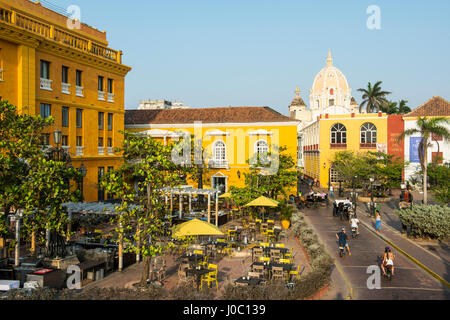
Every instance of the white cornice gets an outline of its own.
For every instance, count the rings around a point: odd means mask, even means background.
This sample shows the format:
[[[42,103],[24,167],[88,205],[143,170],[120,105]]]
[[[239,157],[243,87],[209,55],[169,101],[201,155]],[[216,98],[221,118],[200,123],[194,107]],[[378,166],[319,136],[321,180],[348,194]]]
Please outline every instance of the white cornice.
[[[300,123],[300,121],[291,121],[289,122],[264,122],[256,123],[258,122],[252,123],[203,123],[203,128],[218,127],[267,127],[272,126],[276,127],[293,126],[298,126]],[[155,129],[178,128],[194,128],[194,123],[190,124],[136,124],[138,125],[125,124],[125,129]]]

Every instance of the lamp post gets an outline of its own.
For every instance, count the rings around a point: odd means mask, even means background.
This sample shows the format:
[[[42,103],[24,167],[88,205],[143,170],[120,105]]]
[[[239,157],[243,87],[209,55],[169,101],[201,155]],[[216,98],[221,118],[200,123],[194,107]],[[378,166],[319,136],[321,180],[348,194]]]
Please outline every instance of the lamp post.
[[[356,199],[357,201],[356,194],[356,190],[355,192],[356,184],[356,179],[359,178],[355,175],[353,178],[353,193],[352,197],[353,199],[354,211],[356,215],[356,206],[357,208]]]
[[[84,196],[83,187],[84,183],[83,181],[87,174],[87,169],[83,163],[82,163],[78,170],[80,172],[81,176],[80,190],[81,192],[81,202],[84,202]]]
[[[370,177],[370,181],[371,197],[371,208],[370,213],[372,217],[374,214],[374,203],[373,186],[374,178],[372,177]]]

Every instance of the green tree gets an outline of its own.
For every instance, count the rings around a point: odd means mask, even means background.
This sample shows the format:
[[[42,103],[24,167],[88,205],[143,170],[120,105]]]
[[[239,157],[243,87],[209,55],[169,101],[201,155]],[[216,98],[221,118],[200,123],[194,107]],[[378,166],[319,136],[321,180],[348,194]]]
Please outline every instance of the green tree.
[[[389,101],[388,101],[383,105],[380,107],[381,111],[389,115],[399,114],[398,104],[397,102]]]
[[[0,216],[0,237],[5,235],[7,231],[6,218],[11,209],[15,211],[25,208],[27,202],[26,195],[28,192],[25,187],[24,183],[28,180],[30,164],[38,158],[43,156],[41,149],[41,135],[42,131],[53,123],[53,118],[44,119],[24,114],[18,115],[17,107],[6,101],[0,101],[0,211],[4,212]]]
[[[450,140],[450,132],[445,126],[446,124],[450,124],[450,119],[443,117],[435,117],[430,119],[426,117],[419,117],[416,124],[416,128],[409,129],[405,131],[399,136],[398,141],[402,141],[405,137],[419,134],[422,138],[418,148],[419,148],[419,157],[423,174],[423,184],[424,200],[424,204],[428,204],[428,184],[427,180],[428,176],[427,174],[428,164],[428,149],[431,145],[432,134],[437,135],[443,137],[443,139],[447,141]]]
[[[407,105],[408,101],[404,100],[400,100],[398,106],[398,114],[406,114],[411,112],[412,110]]]
[[[119,244],[123,240],[127,251],[135,252],[142,257],[144,265],[141,281],[143,286],[149,277],[151,262],[152,257],[159,255],[169,245],[167,241],[168,233],[167,225],[170,221],[164,205],[164,188],[180,185],[184,174],[183,170],[172,161],[172,146],[164,146],[158,141],[146,136],[124,132],[125,137],[124,144],[121,149],[125,162],[121,167],[106,174],[101,182],[101,186],[108,193],[120,198],[121,202],[115,209],[119,214],[116,220],[116,230],[119,235]],[[131,236],[124,237],[127,233]],[[136,193],[135,186],[138,188]]]
[[[440,203],[445,206],[450,203],[450,167],[447,165],[441,165],[435,162],[428,164],[427,172],[432,191],[434,194],[434,199]],[[420,174],[424,174],[421,171]]]
[[[369,82],[367,89],[361,88],[357,90],[362,93],[362,98],[363,100],[360,106],[360,113],[365,107],[367,113],[380,112],[382,106],[386,104],[387,102],[386,96],[390,95],[392,93],[387,91],[382,91],[381,87],[382,81],[377,81],[374,86]]]

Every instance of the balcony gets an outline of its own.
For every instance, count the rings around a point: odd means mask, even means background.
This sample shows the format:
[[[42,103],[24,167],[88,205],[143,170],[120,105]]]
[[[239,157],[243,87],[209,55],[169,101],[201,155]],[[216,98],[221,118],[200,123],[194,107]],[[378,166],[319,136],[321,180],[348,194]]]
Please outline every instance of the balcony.
[[[48,79],[40,78],[40,89],[49,91],[53,91],[52,88],[52,84],[53,80]]]
[[[69,32],[60,27],[34,18],[23,13],[8,9],[1,5],[0,8],[0,23],[8,24],[35,34],[47,39],[67,46],[92,55],[98,56],[102,58],[107,59],[120,64],[122,63],[122,52],[111,49],[103,45],[82,36],[79,36],[75,33]]]
[[[84,97],[83,91],[84,89],[84,87],[76,86],[76,96],[80,97]]]
[[[112,93],[107,93],[107,101],[113,103],[114,103],[114,94]]]
[[[347,149],[347,144],[345,143],[334,143],[330,144],[330,149]]]
[[[67,83],[62,83],[61,86],[63,95],[64,94],[69,94],[70,96],[70,87],[71,85]]]
[[[377,148],[377,144],[375,143],[360,143],[360,149],[375,149]]]
[[[62,146],[62,149],[67,153],[69,153],[70,149],[70,146]]]
[[[84,147],[81,146],[77,146],[76,149],[76,156],[83,156],[84,154]]]
[[[98,147],[98,155],[105,155],[105,147]]]
[[[3,69],[0,68],[0,82],[3,81]]]
[[[114,148],[112,147],[108,147],[107,150],[107,154],[110,155],[114,155]]]
[[[229,161],[227,160],[222,160],[210,159],[208,163],[208,167],[213,168],[224,168],[228,169],[229,167]]]
[[[105,92],[103,91],[98,91],[98,100],[101,101],[105,101]]]

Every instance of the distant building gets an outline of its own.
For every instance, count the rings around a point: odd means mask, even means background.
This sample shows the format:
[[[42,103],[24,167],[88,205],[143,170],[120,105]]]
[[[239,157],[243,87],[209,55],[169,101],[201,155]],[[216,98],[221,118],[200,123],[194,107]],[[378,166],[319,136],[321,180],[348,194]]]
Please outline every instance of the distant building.
[[[173,102],[166,100],[162,99],[164,100],[146,100],[140,101],[140,106],[139,104],[138,110],[154,110],[173,109],[187,109],[191,107],[186,106],[181,102],[177,101]]]

